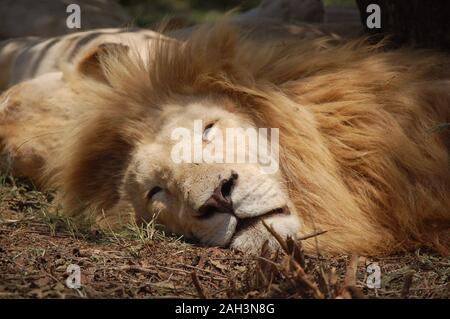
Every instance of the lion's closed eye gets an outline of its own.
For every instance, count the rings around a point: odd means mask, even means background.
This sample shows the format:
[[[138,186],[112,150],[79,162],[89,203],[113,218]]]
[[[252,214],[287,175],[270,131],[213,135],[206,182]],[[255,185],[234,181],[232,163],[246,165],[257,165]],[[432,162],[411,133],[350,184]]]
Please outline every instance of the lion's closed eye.
[[[154,196],[158,193],[159,193],[164,190],[161,187],[157,186],[154,187],[148,192],[147,197],[149,200],[152,200]]]
[[[167,210],[169,203],[169,195],[167,191],[163,188],[159,186],[154,186],[147,194],[147,207],[148,211],[153,213],[154,214],[163,212]]]
[[[215,122],[214,122],[205,126],[205,128],[202,137],[203,141],[208,142],[212,140],[212,138],[214,135],[215,127],[214,129]]]

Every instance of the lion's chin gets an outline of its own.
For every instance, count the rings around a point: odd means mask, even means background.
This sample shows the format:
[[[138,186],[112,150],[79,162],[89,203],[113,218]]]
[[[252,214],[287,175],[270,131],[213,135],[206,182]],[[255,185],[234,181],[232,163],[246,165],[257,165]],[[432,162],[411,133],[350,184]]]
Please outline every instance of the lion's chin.
[[[244,252],[248,254],[259,254],[263,245],[267,240],[268,244],[267,247],[271,250],[275,250],[279,249],[279,244],[270,232],[266,228],[263,223],[263,221],[270,227],[271,227],[283,238],[289,237],[297,238],[301,228],[301,224],[300,220],[296,214],[292,214],[282,208],[271,211],[263,216],[241,220],[238,224],[235,235],[233,237],[230,244],[230,248]]]

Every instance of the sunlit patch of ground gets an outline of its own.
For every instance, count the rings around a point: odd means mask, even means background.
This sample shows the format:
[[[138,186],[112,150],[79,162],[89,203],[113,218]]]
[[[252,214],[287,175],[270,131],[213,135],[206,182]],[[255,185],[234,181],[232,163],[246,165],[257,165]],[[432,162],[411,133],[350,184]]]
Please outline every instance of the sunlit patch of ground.
[[[186,243],[180,238],[165,235],[162,230],[152,224],[145,228],[128,225],[121,231],[109,232],[90,231],[78,226],[69,219],[52,215],[52,196],[35,190],[33,186],[3,176],[0,180],[0,298],[82,298],[97,297],[138,298],[161,297],[215,298],[219,297],[256,298],[328,298],[369,297],[450,298],[450,258],[419,250],[413,253],[378,259],[342,256],[335,258],[303,256],[298,246],[288,242],[290,255],[269,256],[263,253],[261,257],[249,257],[226,249],[201,247]],[[367,280],[366,264],[377,262],[381,271],[381,289],[369,289],[366,284]],[[70,263],[81,266],[81,288],[77,290],[66,287],[67,268]]]

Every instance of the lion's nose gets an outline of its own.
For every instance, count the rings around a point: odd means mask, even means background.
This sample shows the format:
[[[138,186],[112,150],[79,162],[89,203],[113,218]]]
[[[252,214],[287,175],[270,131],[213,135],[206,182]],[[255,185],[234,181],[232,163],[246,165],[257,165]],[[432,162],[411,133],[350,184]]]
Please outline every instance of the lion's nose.
[[[204,217],[208,217],[215,213],[225,213],[234,214],[233,204],[231,198],[231,194],[234,186],[238,177],[238,173],[232,172],[231,176],[227,179],[221,180],[220,184],[216,188],[211,196],[198,210],[199,216]]]

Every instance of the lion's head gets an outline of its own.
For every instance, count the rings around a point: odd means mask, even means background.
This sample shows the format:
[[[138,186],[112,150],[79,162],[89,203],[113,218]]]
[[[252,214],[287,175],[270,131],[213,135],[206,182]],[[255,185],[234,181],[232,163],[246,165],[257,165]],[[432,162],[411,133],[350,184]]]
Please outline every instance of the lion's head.
[[[121,209],[124,202],[132,203],[138,222],[155,219],[168,230],[207,245],[228,246],[241,250],[254,252],[268,240],[269,246],[276,247],[276,242],[265,226],[270,226],[282,236],[296,237],[300,229],[300,221],[295,208],[289,197],[288,190],[275,156],[271,154],[269,137],[264,141],[258,136],[260,142],[266,142],[267,157],[274,162],[251,162],[247,156],[242,163],[238,158],[238,144],[228,147],[226,135],[228,129],[242,130],[244,144],[251,138],[249,131],[258,133],[261,127],[237,100],[229,97],[223,89],[202,91],[210,86],[205,83],[198,83],[191,87],[184,87],[185,76],[206,75],[207,70],[183,70],[184,65],[172,65],[172,72],[181,72],[176,83],[167,88],[167,70],[157,70],[175,63],[185,63],[177,57],[169,57],[175,50],[192,51],[185,43],[168,43],[161,41],[160,46],[147,57],[138,56],[124,45],[108,44],[95,48],[82,56],[76,64],[65,68],[63,79],[55,77],[54,82],[63,81],[63,89],[50,92],[37,87],[44,96],[40,103],[60,116],[53,121],[58,128],[66,126],[64,132],[58,131],[59,141],[46,160],[46,182],[60,191],[65,212],[74,215],[83,215],[90,212],[100,215]],[[215,136],[224,135],[223,156],[233,156],[233,161],[175,160],[180,142],[176,135],[177,130],[199,139],[202,147],[208,148]],[[219,69],[210,71],[220,73],[220,69],[227,68],[226,57],[217,56]],[[226,48],[212,48],[202,54],[227,54]],[[25,88],[42,82],[39,78],[28,82]],[[252,152],[247,144],[245,151]],[[237,143],[241,137],[235,135]]]
[[[130,198],[139,219],[150,220],[156,215],[159,221],[172,231],[198,240],[203,244],[235,247],[242,250],[254,250],[271,237],[262,222],[263,220],[283,236],[295,237],[300,228],[298,218],[279,171],[268,172],[258,163],[211,162],[207,162],[203,159],[197,162],[192,159],[178,159],[182,154],[178,153],[177,146],[187,147],[189,155],[194,154],[196,145],[208,150],[211,143],[221,136],[225,137],[227,129],[241,128],[246,131],[257,126],[248,118],[231,111],[232,102],[220,98],[204,97],[179,97],[162,106],[161,117],[153,127],[154,132],[138,143],[130,159],[124,178],[124,189]],[[177,131],[190,136],[186,144],[173,137]],[[229,155],[238,151],[236,147],[223,148],[223,152]],[[200,145],[190,144],[190,139],[198,138]]]

